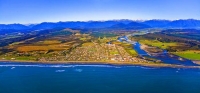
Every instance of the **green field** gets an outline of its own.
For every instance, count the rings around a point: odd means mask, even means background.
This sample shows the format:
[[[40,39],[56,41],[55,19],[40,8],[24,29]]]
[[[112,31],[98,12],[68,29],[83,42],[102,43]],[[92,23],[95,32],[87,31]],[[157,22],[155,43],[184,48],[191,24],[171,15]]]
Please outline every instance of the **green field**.
[[[133,49],[131,44],[118,42],[118,43],[116,41],[116,44],[119,44],[120,46],[124,47],[124,48],[126,51],[127,52],[131,55],[133,56],[137,56],[139,54]]]
[[[0,56],[0,59],[9,60],[16,60],[29,61],[35,61],[36,59],[36,57],[28,56],[16,56],[12,55],[14,56]]]
[[[63,35],[67,36],[72,35],[72,32],[66,31],[59,31],[52,33],[52,36]]]
[[[110,33],[102,33],[98,32],[94,32],[90,35],[96,37],[102,37],[100,38],[107,37],[115,37],[117,35]]]
[[[192,60],[200,60],[200,51],[190,50],[186,51],[174,52],[172,53],[174,54],[184,58]]]
[[[131,49],[126,49],[127,52],[133,56],[137,56],[138,54],[135,50]]]
[[[162,49],[167,49],[168,47],[177,46],[178,46],[178,44],[174,42],[169,42],[171,43],[166,42],[165,44],[165,42],[161,42],[157,40],[141,40],[139,41],[141,44],[145,44],[148,45],[158,47]]]

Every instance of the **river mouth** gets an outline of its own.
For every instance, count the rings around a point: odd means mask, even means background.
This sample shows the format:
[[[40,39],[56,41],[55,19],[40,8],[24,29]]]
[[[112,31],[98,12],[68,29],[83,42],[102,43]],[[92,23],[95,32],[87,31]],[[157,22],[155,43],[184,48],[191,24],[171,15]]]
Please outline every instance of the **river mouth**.
[[[145,50],[141,49],[141,44],[138,42],[137,42],[133,44],[133,49],[140,55],[138,56],[144,57],[156,59],[161,61],[167,64],[184,65],[182,66],[199,66],[199,65],[194,63],[190,60],[181,58],[177,56],[167,53],[167,52],[165,49],[164,51],[159,53],[160,54],[152,55],[148,54]]]

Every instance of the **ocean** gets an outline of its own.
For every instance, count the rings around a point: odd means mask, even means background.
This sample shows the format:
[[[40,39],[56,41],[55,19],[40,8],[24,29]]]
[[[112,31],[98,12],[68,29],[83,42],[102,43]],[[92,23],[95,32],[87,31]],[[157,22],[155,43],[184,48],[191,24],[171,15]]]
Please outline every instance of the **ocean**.
[[[157,68],[138,66],[129,66],[101,65],[97,65],[89,64],[91,65],[77,64],[41,64],[19,63],[0,63],[0,93],[200,93],[200,69],[172,68]]]

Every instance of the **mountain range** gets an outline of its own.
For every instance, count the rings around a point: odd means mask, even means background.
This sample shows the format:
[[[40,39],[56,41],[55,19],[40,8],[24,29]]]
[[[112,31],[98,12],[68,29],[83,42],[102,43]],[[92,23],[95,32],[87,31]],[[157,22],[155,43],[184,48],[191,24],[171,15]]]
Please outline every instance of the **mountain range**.
[[[192,19],[187,19],[183,20],[181,19],[179,20],[172,20],[174,21],[166,20],[147,20],[143,21],[125,20],[117,20],[99,21],[86,21],[88,22],[82,21],[77,21],[59,22],[45,22],[38,24],[22,25],[24,24],[0,24],[0,30],[36,30],[45,29],[62,28],[98,28],[104,28],[121,29],[136,29],[153,28],[200,28],[200,20]]]

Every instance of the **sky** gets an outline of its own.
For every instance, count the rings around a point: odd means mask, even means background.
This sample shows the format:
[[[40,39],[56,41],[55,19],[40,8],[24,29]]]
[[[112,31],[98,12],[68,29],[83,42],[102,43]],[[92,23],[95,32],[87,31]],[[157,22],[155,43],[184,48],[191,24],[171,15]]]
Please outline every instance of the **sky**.
[[[19,23],[23,24],[36,23],[47,22],[70,21],[79,21],[100,20],[105,20],[122,19],[139,20],[162,19],[174,20],[181,19],[200,19],[200,0],[0,0],[0,24],[4,24]]]

